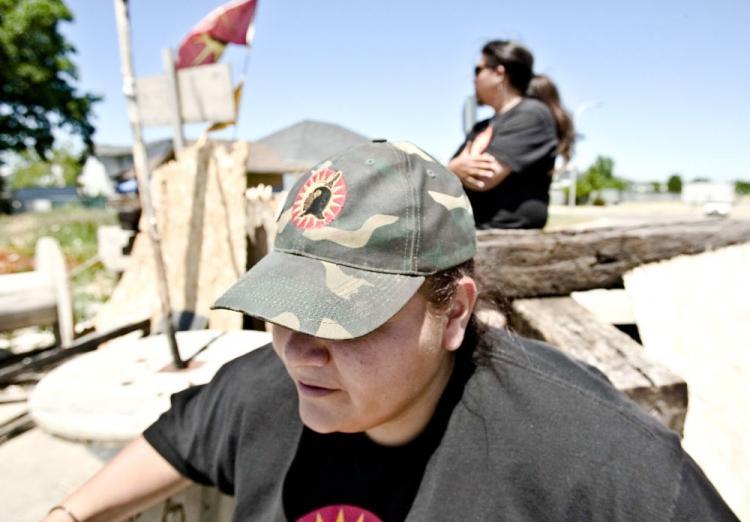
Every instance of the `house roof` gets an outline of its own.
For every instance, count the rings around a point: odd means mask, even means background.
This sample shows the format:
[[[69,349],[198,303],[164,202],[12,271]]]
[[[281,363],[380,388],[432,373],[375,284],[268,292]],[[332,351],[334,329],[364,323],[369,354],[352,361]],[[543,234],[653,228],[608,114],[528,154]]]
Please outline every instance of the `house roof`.
[[[326,158],[353,146],[369,141],[368,137],[336,124],[329,123],[312,120],[304,120],[257,140],[258,144],[266,146],[289,165],[295,167],[293,170],[299,171],[311,168]]]
[[[275,132],[255,142],[249,142],[250,146],[247,169],[251,173],[288,173],[308,170],[326,158],[355,145],[370,141],[367,137],[336,124],[310,120],[304,120]],[[116,173],[124,179],[128,179],[134,176],[132,165],[132,150],[131,146],[106,145],[95,145],[96,157],[129,158],[123,172]],[[174,156],[172,139],[163,139],[146,144],[149,167],[151,171]],[[211,140],[215,143],[230,145],[233,140]],[[194,140],[189,140],[187,144],[193,144]]]

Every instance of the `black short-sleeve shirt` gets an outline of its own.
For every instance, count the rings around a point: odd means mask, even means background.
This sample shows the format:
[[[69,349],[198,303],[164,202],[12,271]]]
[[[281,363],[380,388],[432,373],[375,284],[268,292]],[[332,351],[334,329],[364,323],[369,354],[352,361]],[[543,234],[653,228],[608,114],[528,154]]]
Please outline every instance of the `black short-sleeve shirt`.
[[[606,378],[546,345],[492,331],[485,335],[493,348],[471,372],[465,385],[462,378],[447,388],[442,402],[454,389],[455,395],[438,409],[427,435],[432,441],[417,441],[413,460],[400,462],[397,454],[387,456],[383,466],[413,466],[414,475],[396,469],[384,474],[394,477],[396,491],[401,492],[399,515],[373,507],[383,522],[402,518],[404,510],[408,521],[437,520],[559,520],[738,521],[690,457],[681,448],[677,438],[609,385]],[[145,439],[184,476],[201,483],[212,484],[236,498],[235,522],[296,518],[307,509],[301,504],[293,514],[284,503],[285,483],[303,441],[303,427],[298,417],[295,387],[272,348],[266,346],[224,365],[211,383],[175,394],[171,409],[144,433]],[[382,506],[392,503],[394,493],[380,486],[372,486],[386,496],[372,501]],[[373,470],[367,464],[360,477],[353,477],[352,482],[369,482]],[[335,474],[324,469],[311,480],[335,480]],[[360,495],[332,500],[338,504],[360,503]],[[348,442],[354,451],[361,451],[363,440],[355,436]],[[341,518],[357,520],[361,514],[343,510]],[[338,520],[337,512],[320,514],[322,520]],[[338,469],[344,480],[358,471]],[[313,459],[313,466],[329,459],[320,455]],[[339,441],[341,434],[328,435]]]
[[[550,187],[558,143],[554,119],[546,104],[534,99],[526,98],[509,110],[476,124],[456,154],[491,126],[491,138],[485,150],[510,167],[513,171],[497,187],[485,192],[466,189],[474,214],[477,228],[542,228],[546,222]]]

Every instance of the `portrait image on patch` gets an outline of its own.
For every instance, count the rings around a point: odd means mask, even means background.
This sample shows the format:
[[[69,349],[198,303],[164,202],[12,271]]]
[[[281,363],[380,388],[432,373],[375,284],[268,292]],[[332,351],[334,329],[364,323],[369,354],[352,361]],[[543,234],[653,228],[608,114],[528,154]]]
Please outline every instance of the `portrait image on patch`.
[[[313,171],[309,178],[300,189],[295,198],[292,208],[291,222],[300,229],[313,229],[322,227],[328,224],[339,214],[346,200],[346,186],[342,172],[326,167]]]

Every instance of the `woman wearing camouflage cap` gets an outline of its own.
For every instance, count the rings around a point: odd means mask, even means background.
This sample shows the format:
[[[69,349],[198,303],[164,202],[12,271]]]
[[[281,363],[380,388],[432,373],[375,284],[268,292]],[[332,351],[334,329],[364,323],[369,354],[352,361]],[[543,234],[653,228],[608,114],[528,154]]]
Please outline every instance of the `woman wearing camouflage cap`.
[[[299,179],[280,214],[274,250],[217,300],[216,306],[254,315],[273,324],[273,343],[224,365],[211,382],[176,394],[168,411],[88,483],[52,511],[48,520],[121,520],[193,481],[214,486],[236,498],[235,521],[555,520],[735,520],[731,512],[680,445],[678,438],[613,389],[600,373],[570,359],[549,346],[483,327],[473,317],[478,292],[471,272],[476,240],[469,204],[457,178],[412,143],[373,142],[335,156]]]

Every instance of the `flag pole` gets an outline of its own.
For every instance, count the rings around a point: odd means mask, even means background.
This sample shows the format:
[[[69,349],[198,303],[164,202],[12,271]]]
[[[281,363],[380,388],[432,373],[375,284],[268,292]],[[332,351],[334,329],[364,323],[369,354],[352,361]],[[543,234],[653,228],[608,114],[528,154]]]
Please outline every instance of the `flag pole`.
[[[133,147],[134,167],[137,179],[141,204],[146,220],[148,233],[152,246],[156,268],[157,284],[159,291],[165,332],[170,348],[175,368],[187,368],[186,364],[181,358],[177,346],[171,310],[171,306],[166,276],[166,269],[162,253],[160,237],[150,192],[150,177],[146,149],[142,138],[140,118],[137,103],[137,96],[133,71],[128,5],[128,0],[114,0],[115,11],[119,41],[123,90],[128,103],[128,112],[133,138]]]
[[[247,46],[243,62],[243,66],[240,78],[238,84],[243,89],[246,87],[245,84],[249,67],[250,55],[250,45]],[[239,119],[240,107],[241,103],[238,103],[236,107],[235,121],[234,125],[232,141],[237,141],[238,133]]]

